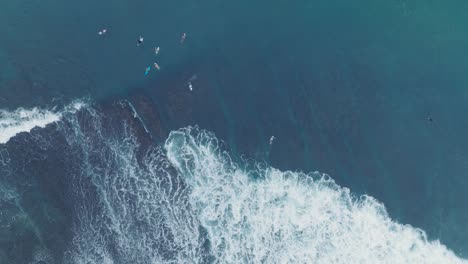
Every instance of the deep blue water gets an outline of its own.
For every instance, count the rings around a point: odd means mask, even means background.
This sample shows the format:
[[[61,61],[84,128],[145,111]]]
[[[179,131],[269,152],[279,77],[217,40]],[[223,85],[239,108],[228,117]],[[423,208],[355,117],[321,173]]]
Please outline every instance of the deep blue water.
[[[329,174],[339,185],[350,189],[356,196],[367,194],[384,203],[392,220],[423,229],[431,240],[439,240],[460,257],[468,255],[468,208],[466,201],[468,157],[467,80],[468,67],[466,19],[467,3],[460,1],[298,1],[131,1],[32,1],[20,0],[0,3],[0,108],[10,110],[35,107],[49,108],[83,98],[103,107],[102,113],[108,113],[108,104],[125,99],[131,102],[153,135],[152,143],[162,146],[170,131],[191,125],[210,131],[223,141],[231,155],[265,162],[282,170],[318,171]],[[23,194],[27,213],[36,228],[28,227],[27,223],[3,227],[4,239],[0,240],[0,258],[14,256],[19,249],[36,247],[33,241],[38,233],[68,233],[75,217],[66,211],[71,205],[56,193],[63,184],[50,185],[46,173],[56,180],[68,173],[57,165],[72,166],[70,161],[58,159],[63,150],[38,146],[37,150],[18,140],[10,143],[8,153],[22,152],[17,160],[37,159],[33,156],[39,152],[43,162],[35,165],[7,165],[12,175],[5,177],[5,186],[18,184],[19,194],[24,186],[43,186],[30,195]],[[58,252],[66,251],[68,235],[44,243]],[[65,142],[59,132],[48,132],[47,140],[59,145]],[[143,70],[155,61],[161,66],[161,72],[153,69],[146,78]],[[136,47],[136,40],[141,34],[145,39],[144,46]],[[56,226],[46,219],[56,210]],[[104,37],[96,34],[104,26],[110,31]],[[185,44],[180,44],[181,32],[188,32]],[[189,91],[187,83],[194,74],[193,91]],[[9,177],[27,175],[11,184]],[[154,46],[161,46],[160,55],[154,56]],[[33,177],[36,167],[41,167],[40,177]],[[35,201],[39,201],[45,209],[36,209]],[[269,140],[273,135],[277,138],[270,147]],[[9,263],[24,263],[19,258]],[[1,212],[9,213],[6,204]],[[31,172],[21,171],[26,166]]]

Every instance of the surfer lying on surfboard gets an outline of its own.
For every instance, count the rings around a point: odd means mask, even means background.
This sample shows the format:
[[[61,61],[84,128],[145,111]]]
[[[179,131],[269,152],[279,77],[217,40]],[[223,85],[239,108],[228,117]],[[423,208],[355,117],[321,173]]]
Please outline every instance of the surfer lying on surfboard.
[[[145,76],[148,75],[148,74],[151,69],[151,68],[149,65],[147,68],[146,66],[145,72]]]
[[[142,45],[144,40],[142,36],[140,36],[137,40],[137,46],[138,46]]]
[[[158,70],[160,70],[160,66],[155,62],[154,63],[154,67]]]
[[[185,31],[182,35],[180,42],[182,45],[185,41],[186,37],[186,34]]]

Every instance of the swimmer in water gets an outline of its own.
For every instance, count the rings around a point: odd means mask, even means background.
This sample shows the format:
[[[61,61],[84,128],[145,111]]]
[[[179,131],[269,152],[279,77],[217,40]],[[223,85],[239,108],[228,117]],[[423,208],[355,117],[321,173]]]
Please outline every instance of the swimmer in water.
[[[159,55],[158,54],[160,50],[160,47],[158,46],[159,47],[155,47],[155,55]]]
[[[185,31],[182,35],[180,43],[183,44],[186,38],[186,34]]]
[[[191,82],[188,82],[188,86],[191,92],[192,90],[193,92],[193,87]]]
[[[137,40],[137,46],[138,46],[142,45],[144,40],[142,36],[140,36]]]
[[[158,70],[160,70],[160,66],[155,62],[154,63],[154,67]]]

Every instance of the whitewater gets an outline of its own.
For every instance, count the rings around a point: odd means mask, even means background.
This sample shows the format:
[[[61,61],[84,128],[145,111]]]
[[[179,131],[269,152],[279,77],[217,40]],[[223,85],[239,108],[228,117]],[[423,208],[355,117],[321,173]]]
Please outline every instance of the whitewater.
[[[288,171],[284,172],[270,167],[262,168],[258,166],[250,171],[231,161],[229,154],[220,150],[218,141],[213,134],[191,128],[186,128],[179,131],[172,132],[166,142],[165,147],[169,159],[191,186],[190,201],[201,224],[207,229],[213,252],[218,263],[463,263],[437,241],[428,241],[423,230],[393,222],[386,212],[384,205],[368,195],[353,199],[349,189],[338,186],[331,178],[317,172],[309,174]]]
[[[6,143],[13,137],[19,133],[24,132],[29,132],[36,127],[43,128],[47,125],[59,121],[64,113],[73,113],[81,109],[84,105],[84,101],[76,101],[61,111],[58,111],[54,108],[50,110],[35,107],[30,109],[20,108],[13,111],[9,111],[4,109],[0,109],[0,144]]]
[[[66,177],[73,203],[72,236],[62,259],[56,263],[467,263],[438,241],[429,241],[424,231],[392,220],[382,203],[369,196],[356,196],[347,188],[337,185],[332,178],[319,172],[307,173],[279,170],[262,163],[248,162],[232,157],[225,145],[212,133],[196,127],[188,127],[170,132],[164,142],[153,142],[141,120],[130,102],[120,102],[114,105],[115,112],[128,110],[132,119],[114,119],[109,123],[109,115],[91,104],[73,104],[63,111],[33,109],[29,111],[23,109],[3,114],[0,124],[5,124],[1,136],[3,143],[18,133],[30,131],[33,125],[40,127],[50,123],[67,141],[67,160],[73,163]],[[30,261],[34,264],[49,258],[48,263],[53,263],[45,248]]]

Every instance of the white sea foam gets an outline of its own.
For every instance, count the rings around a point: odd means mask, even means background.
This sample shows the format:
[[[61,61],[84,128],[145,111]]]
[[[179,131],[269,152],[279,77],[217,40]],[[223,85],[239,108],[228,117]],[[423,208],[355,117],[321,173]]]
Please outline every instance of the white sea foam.
[[[33,256],[33,258],[31,262],[28,264],[39,264],[43,263],[52,264],[54,263],[54,261],[49,251],[43,248],[38,248],[34,251]]]
[[[219,150],[216,138],[208,132],[193,132],[190,128],[171,133],[165,144],[169,160],[185,178],[191,189],[189,200],[200,222],[207,231],[216,263],[408,263],[467,263],[437,241],[428,241],[423,230],[395,222],[388,215],[383,204],[368,196],[357,199],[352,198],[349,189],[338,186],[333,180],[317,173],[307,175],[294,172],[282,172],[273,168],[247,170],[233,163],[228,155]]]
[[[81,162],[79,173],[72,178],[76,211],[73,227],[74,238],[63,263],[325,263],[466,263],[438,241],[428,241],[423,230],[392,221],[382,204],[368,196],[353,198],[349,189],[338,186],[332,179],[318,173],[306,174],[294,172],[283,172],[267,166],[246,166],[232,161],[228,153],[220,150],[218,141],[213,134],[193,128],[187,128],[171,132],[162,149],[153,147],[139,160],[139,144],[130,127],[123,125],[123,130],[110,137],[102,133],[101,115],[92,109],[88,109],[93,122],[86,122],[87,126],[91,124],[96,127],[82,130],[76,121],[70,120],[74,125],[61,127],[69,143],[80,149],[73,160]]]
[[[30,109],[20,108],[13,111],[4,110],[0,109],[0,144],[3,144],[7,142],[13,137],[19,133],[24,132],[30,132],[33,128],[38,127],[42,128],[52,123],[59,121],[63,114],[67,112],[73,113],[81,109],[86,104],[81,101],[75,101],[63,109],[62,111],[57,111],[54,109],[43,109],[36,107]]]

